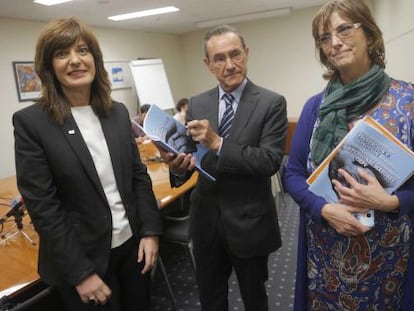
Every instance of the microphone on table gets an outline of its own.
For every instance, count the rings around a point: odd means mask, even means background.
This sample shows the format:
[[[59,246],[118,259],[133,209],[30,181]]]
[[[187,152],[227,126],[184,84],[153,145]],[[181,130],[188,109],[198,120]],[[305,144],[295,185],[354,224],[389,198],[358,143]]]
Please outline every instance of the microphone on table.
[[[11,203],[11,209],[7,212],[6,217],[9,217],[14,216],[19,212],[20,208],[24,205],[24,201],[22,196],[17,196],[19,197],[14,198]]]
[[[0,219],[0,226],[3,226],[3,223],[6,222],[9,217],[13,216],[18,230],[14,233],[10,234],[10,230],[9,230],[0,236],[2,240],[0,244],[1,244],[8,240],[15,235],[20,232],[33,246],[37,244],[32,240],[28,234],[23,231],[23,218],[25,214],[24,208],[25,204],[23,199],[20,195],[14,199],[10,202],[11,209],[7,213],[7,214]]]

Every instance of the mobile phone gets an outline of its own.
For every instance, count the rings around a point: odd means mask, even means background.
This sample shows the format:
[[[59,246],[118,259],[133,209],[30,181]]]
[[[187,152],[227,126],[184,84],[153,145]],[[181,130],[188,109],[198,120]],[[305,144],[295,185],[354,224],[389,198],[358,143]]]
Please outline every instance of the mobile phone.
[[[362,224],[368,227],[373,227],[375,223],[374,212],[375,211],[371,209],[366,213],[356,213],[355,216]]]

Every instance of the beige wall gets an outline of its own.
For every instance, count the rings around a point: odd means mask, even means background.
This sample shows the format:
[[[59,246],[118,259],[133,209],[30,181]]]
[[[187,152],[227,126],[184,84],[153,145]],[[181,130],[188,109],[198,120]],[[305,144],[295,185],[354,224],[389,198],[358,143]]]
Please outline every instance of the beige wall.
[[[292,12],[287,16],[246,23],[235,24],[244,34],[250,48],[249,63],[249,76],[253,82],[283,94],[288,102],[288,116],[299,116],[302,107],[307,98],[323,89],[325,83],[321,77],[322,70],[315,57],[310,27],[312,19],[318,8],[312,8]],[[200,31],[181,36],[97,28],[95,32],[98,37],[106,60],[129,60],[141,57],[159,57],[163,59],[174,99],[190,96],[215,86],[216,81],[203,64],[202,40],[205,30]],[[33,60],[35,42],[43,23],[4,19],[0,19],[0,89],[1,93],[0,120],[0,164],[0,178],[14,174],[13,131],[10,118],[14,112],[30,103],[18,103],[11,62]],[[412,0],[371,0],[375,16],[384,33],[387,53],[387,72],[395,78],[414,81],[414,68],[412,64],[414,39],[414,22],[411,17],[414,7]],[[132,116],[136,110],[136,98],[131,88],[113,91],[113,98],[125,102]]]
[[[410,81],[414,81],[414,21],[413,17],[414,7],[414,2],[411,0],[398,0],[394,1],[382,0],[378,0],[374,2],[373,10],[378,23],[382,29],[385,43],[387,64],[387,70],[388,74],[395,78]]]
[[[311,32],[311,21],[318,8],[298,11],[293,11],[290,15],[276,18],[272,18],[254,22],[234,24],[244,35],[249,47],[249,67],[248,76],[255,83],[280,93],[286,97],[288,104],[288,116],[298,116],[306,99],[322,89],[324,82],[321,76],[323,71],[316,59]],[[185,48],[184,54],[186,59],[185,66],[185,71],[190,78],[188,82],[190,95],[200,92],[217,84],[215,80],[202,63],[202,43],[204,31],[188,35],[183,38],[183,44]]]
[[[11,117],[14,111],[26,106],[27,104],[18,102],[16,88],[12,66],[12,61],[26,61],[33,60],[33,54],[36,37],[40,29],[40,25],[36,23],[19,22],[11,20],[6,20],[0,19],[0,99],[0,177],[4,177],[9,175],[14,174],[14,170],[13,129],[11,123]]]

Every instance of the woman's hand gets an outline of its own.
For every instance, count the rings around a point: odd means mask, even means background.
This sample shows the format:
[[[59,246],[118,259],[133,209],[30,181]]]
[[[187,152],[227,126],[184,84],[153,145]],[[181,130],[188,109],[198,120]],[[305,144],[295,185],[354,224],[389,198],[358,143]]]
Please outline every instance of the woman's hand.
[[[324,205],[321,211],[321,216],[340,234],[347,236],[357,236],[362,234],[372,229],[363,225],[358,221],[354,215],[356,213],[365,213],[369,210],[366,209],[356,208],[348,205],[336,203],[329,203]]]
[[[93,303],[96,305],[100,304],[102,305],[106,304],[111,295],[111,291],[110,289],[97,274],[93,274],[88,277],[82,280],[76,287],[76,289],[81,299],[85,303]]]
[[[138,262],[142,262],[145,256],[145,265],[141,273],[144,274],[152,269],[152,268],[155,264],[157,260],[159,245],[159,238],[156,236],[153,236],[149,237],[145,237],[141,238],[139,245],[138,252]]]
[[[371,175],[363,169],[358,168],[358,172],[361,177],[367,181],[365,185],[360,183],[354,178],[344,169],[339,169],[338,171],[345,179],[350,186],[351,187],[346,187],[336,180],[332,180],[336,190],[340,198],[340,203],[363,208],[379,210],[385,212],[391,212],[399,207],[399,200],[395,195],[391,195],[386,192],[375,176]]]

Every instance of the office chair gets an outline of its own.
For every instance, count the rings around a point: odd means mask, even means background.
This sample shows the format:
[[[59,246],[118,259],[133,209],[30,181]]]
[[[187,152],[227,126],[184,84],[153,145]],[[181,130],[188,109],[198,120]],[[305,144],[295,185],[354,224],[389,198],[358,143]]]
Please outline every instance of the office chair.
[[[161,211],[161,216],[163,227],[163,234],[160,238],[160,244],[163,243],[175,244],[184,247],[189,254],[191,263],[194,270],[196,269],[196,265],[193,253],[192,241],[189,235],[189,193],[187,193],[175,202],[175,206],[170,206]],[[159,252],[158,261],[159,266],[167,287],[169,296],[173,306],[173,310],[177,310],[176,299],[170,282],[168,276],[161,254]]]
[[[181,217],[169,216],[162,216],[163,230],[163,234],[160,239],[165,242],[170,243],[177,244],[185,247],[188,251],[193,268],[196,269],[196,265],[193,252],[193,247],[191,239],[189,235],[189,214]]]

